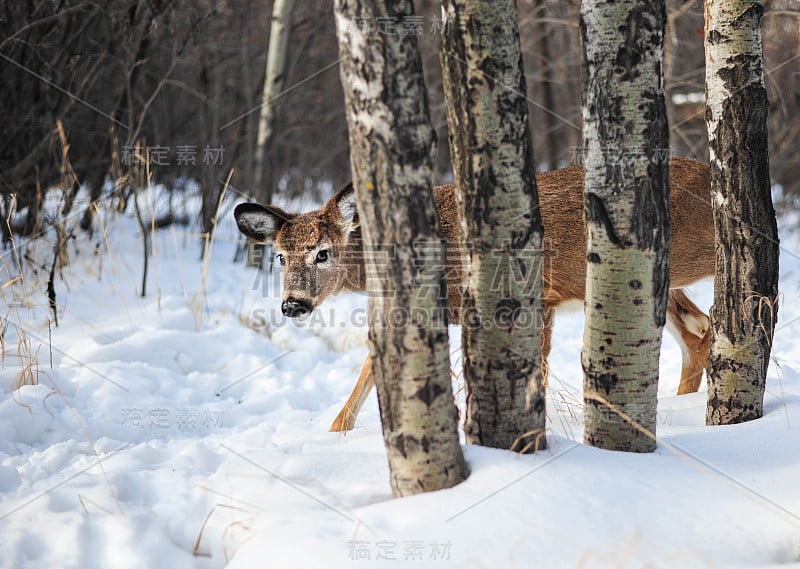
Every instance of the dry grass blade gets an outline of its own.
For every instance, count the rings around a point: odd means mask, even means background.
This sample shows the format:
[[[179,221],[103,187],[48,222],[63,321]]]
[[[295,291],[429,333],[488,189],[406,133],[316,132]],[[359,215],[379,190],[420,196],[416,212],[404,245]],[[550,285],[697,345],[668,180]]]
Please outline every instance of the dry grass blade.
[[[750,296],[745,298],[745,303],[752,301],[757,299],[758,307],[758,327],[764,335],[768,345],[771,349],[777,312],[780,301],[780,293],[773,300],[761,294],[755,292],[751,292]],[[769,318],[769,322],[765,325],[765,311]]]
[[[199,330],[202,320],[202,314],[205,306],[207,279],[210,266],[211,254],[213,247],[218,220],[219,212],[228,189],[234,171],[232,168],[229,172],[221,192],[220,193],[214,214],[212,218],[210,231],[204,235],[203,261],[201,270],[200,285],[197,292],[190,301],[190,305],[193,310],[195,330]]]
[[[247,512],[249,510],[235,506],[224,504],[216,504],[207,514],[201,526],[192,552],[194,556],[211,558],[211,554],[199,551],[206,527],[212,516],[216,512],[217,508],[226,508],[243,512]]]
[[[30,317],[29,310],[32,305],[30,298],[22,261],[23,256],[19,252],[17,240],[11,228],[11,212],[15,211],[12,206],[5,221],[9,232],[11,246],[16,265],[13,269],[16,273],[12,276],[12,269],[4,263],[5,270],[11,277],[0,290],[16,289],[20,292],[18,297],[13,293],[15,300],[9,304],[9,314],[3,318],[2,329],[0,333],[0,349],[2,353],[2,362],[5,366],[6,354],[6,337],[10,324],[17,331],[17,355],[19,359],[20,370],[15,378],[15,391],[25,385],[36,385],[38,381],[38,348],[34,354],[29,334],[25,333],[30,327]],[[23,321],[23,316],[20,312],[20,308],[24,309],[24,313],[27,327]],[[29,409],[29,405],[16,401],[21,405]]]

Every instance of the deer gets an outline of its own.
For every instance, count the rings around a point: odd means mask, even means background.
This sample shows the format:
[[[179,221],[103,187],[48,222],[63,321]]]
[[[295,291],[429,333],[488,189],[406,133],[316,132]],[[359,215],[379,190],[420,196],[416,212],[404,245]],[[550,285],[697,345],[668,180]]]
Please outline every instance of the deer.
[[[273,205],[242,203],[235,208],[234,215],[239,230],[253,242],[272,245],[282,271],[282,311],[285,316],[295,318],[311,313],[330,296],[343,292],[365,291],[367,287],[360,225],[354,188],[349,184],[336,193],[320,209],[303,214],[289,213]],[[710,196],[710,173],[708,165],[690,159],[673,157],[669,163],[670,205],[670,289],[668,293],[666,330],[675,338],[682,352],[682,365],[678,395],[697,392],[709,360],[710,322],[708,316],[693,303],[684,288],[696,282],[715,275],[715,239]],[[545,247],[541,252],[543,267],[543,321],[541,333],[542,374],[546,385],[554,312],[572,301],[583,301],[585,296],[586,250],[584,223],[584,168],[578,165],[536,175]],[[451,323],[459,323],[462,291],[464,228],[460,218],[455,185],[433,187],[433,196],[445,249],[449,318]],[[360,410],[374,384],[371,356],[367,356],[355,386],[330,428],[331,433],[353,430]]]

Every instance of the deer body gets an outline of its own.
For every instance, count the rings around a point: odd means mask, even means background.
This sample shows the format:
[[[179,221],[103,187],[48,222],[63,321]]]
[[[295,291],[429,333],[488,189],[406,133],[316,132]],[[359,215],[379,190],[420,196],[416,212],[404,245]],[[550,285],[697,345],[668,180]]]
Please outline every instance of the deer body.
[[[283,293],[282,310],[287,316],[296,317],[312,311],[330,295],[346,291],[364,291],[366,287],[363,251],[354,192],[348,185],[319,210],[304,214],[290,214],[273,206],[242,204],[234,212],[240,230],[254,241],[272,244],[283,269]],[[708,318],[680,289],[715,273],[714,229],[709,195],[710,177],[708,165],[684,158],[673,158],[670,162],[670,225],[671,229],[670,286],[667,329],[676,337],[684,353],[679,394],[697,391],[707,362],[710,336]],[[543,371],[550,349],[553,312],[563,303],[585,299],[586,247],[583,214],[584,168],[576,166],[536,175],[544,233],[542,254],[544,323],[542,333]],[[451,323],[459,323],[464,255],[464,237],[454,185],[434,187],[433,193],[440,224],[440,233],[446,244],[448,298]],[[371,360],[368,356],[352,394],[331,427],[330,431],[345,431],[353,428],[357,414],[373,384]]]

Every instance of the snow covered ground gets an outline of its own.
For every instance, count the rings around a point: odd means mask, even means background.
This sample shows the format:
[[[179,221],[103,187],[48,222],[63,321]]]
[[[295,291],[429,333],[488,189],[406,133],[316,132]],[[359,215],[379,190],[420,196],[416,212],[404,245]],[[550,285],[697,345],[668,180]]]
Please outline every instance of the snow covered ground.
[[[470,479],[452,490],[392,500],[375,394],[370,395],[355,430],[344,437],[326,430],[349,393],[366,354],[365,297],[351,294],[326,303],[310,322],[298,324],[280,317],[278,278],[231,263],[237,235],[227,206],[208,265],[205,296],[197,236],[181,228],[162,229],[156,237],[146,298],[139,298],[142,238],[132,218],[103,213],[104,233],[69,244],[71,262],[56,284],[60,326],[48,326],[45,271],[26,270],[24,281],[7,282],[15,274],[11,252],[4,249],[0,271],[0,309],[5,325],[0,384],[0,567],[17,568],[275,567],[586,568],[800,566],[800,344],[793,340],[800,331],[800,240],[785,226],[782,235],[782,301],[763,419],[743,425],[710,428],[704,425],[705,393],[675,397],[681,361],[676,344],[667,338],[662,355],[657,452],[647,455],[606,452],[582,445],[581,373],[579,359],[582,328],[581,312],[558,316],[551,360],[548,450],[529,456],[466,445],[464,450],[471,469]],[[694,296],[705,310],[711,302],[709,283],[693,287]],[[51,259],[50,245],[43,243],[30,247],[30,256]],[[452,328],[453,366],[459,368],[458,328]],[[18,386],[29,368],[37,383]]]

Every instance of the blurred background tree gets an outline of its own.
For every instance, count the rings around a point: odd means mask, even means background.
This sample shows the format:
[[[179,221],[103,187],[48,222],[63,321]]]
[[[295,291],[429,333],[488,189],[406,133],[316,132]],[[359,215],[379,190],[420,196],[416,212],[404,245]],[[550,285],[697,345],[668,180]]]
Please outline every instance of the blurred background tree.
[[[139,143],[149,146],[151,179],[178,189],[186,178],[199,182],[204,202],[202,220],[190,220],[208,231],[220,191],[232,168],[231,190],[262,201],[276,195],[320,200],[349,180],[349,160],[343,91],[339,80],[338,57],[332,6],[322,1],[295,0],[292,4],[284,82],[259,187],[255,187],[256,144],[273,2],[246,0],[110,0],[103,2],[72,0],[32,0],[0,3],[0,215],[5,220],[14,208],[14,232],[27,235],[37,231],[39,206],[50,188],[67,186],[68,193],[85,192],[90,201],[106,199],[123,208],[131,185],[121,182]],[[534,150],[540,171],[575,163],[581,156],[581,59],[578,26],[579,1],[518,0],[519,25],[527,82]],[[769,131],[771,178],[790,197],[800,196],[800,164],[796,142],[800,131],[800,10],[794,0],[765,1],[764,38],[766,84],[770,103]],[[666,92],[673,154],[707,159],[707,139],[704,117],[703,1],[669,0],[666,46]],[[439,147],[434,167],[436,183],[452,181],[439,55],[442,27],[440,1],[416,1],[417,20],[406,22],[373,22],[379,33],[414,33],[418,37]],[[62,121],[73,175],[65,176],[57,121]],[[93,208],[84,205],[75,213],[84,229],[91,228]],[[9,239],[7,223],[2,223],[3,238]]]

